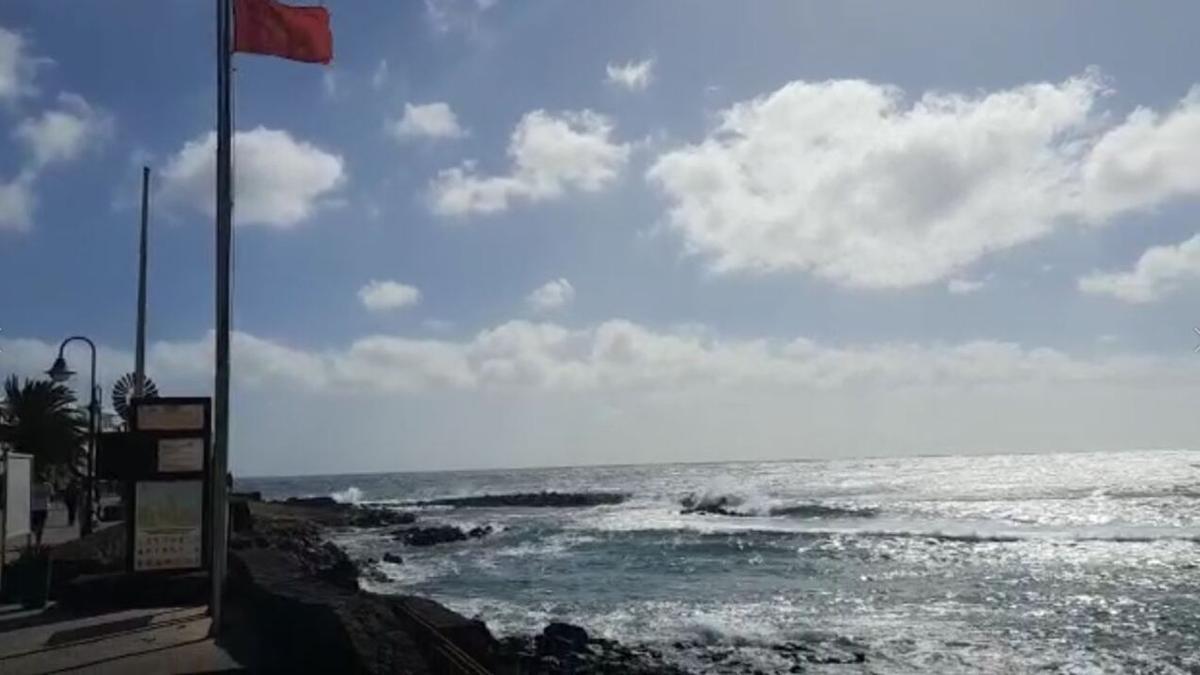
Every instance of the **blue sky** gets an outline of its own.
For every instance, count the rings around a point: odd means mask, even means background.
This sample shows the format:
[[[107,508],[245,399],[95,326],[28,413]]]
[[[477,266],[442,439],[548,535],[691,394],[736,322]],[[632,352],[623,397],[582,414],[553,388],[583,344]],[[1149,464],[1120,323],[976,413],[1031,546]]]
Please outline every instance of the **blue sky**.
[[[1195,447],[1200,358],[1190,354],[1200,292],[1200,163],[1200,104],[1195,4],[1063,3],[530,3],[429,0],[425,2],[331,2],[336,57],[330,68],[246,55],[235,58],[240,223],[236,233],[234,468],[255,473],[1148,446]],[[63,335],[85,333],[103,345],[102,377],[108,384],[128,368],[133,332],[138,175],[143,162],[155,169],[150,296],[150,373],[171,394],[207,392],[212,311],[211,157],[204,142],[214,120],[213,13],[210,2],[56,2],[6,2],[0,9],[0,255],[2,371],[37,373]]]

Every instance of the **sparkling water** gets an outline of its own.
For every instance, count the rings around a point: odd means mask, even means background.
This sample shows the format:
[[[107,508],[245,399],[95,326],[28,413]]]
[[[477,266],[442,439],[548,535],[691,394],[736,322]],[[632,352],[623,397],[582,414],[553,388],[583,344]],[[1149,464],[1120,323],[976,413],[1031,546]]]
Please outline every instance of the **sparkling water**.
[[[481,617],[499,634],[538,632],[551,619],[577,623],[598,636],[659,646],[675,661],[697,670],[783,667],[772,648],[787,642],[847,639],[868,655],[861,672],[1196,672],[1200,671],[1200,453],[1185,451],[1134,452],[660,465],[249,479],[238,488],[262,490],[267,497],[324,495],[416,511],[425,524],[491,525],[498,531],[480,540],[409,549],[382,530],[338,533],[335,539],[359,560],[397,553],[403,564],[377,563],[363,584],[373,591],[428,595],[461,612]],[[425,498],[542,491],[627,493],[624,503],[586,508],[460,508],[404,505]],[[729,515],[682,514],[682,501],[724,505]],[[730,649],[737,658],[719,663],[697,659],[697,649]]]

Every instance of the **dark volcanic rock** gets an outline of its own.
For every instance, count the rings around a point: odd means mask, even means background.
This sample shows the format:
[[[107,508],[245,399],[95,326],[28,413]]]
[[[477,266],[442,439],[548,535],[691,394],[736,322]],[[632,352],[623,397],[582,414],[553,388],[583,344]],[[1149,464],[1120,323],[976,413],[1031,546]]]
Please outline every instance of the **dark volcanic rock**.
[[[753,512],[738,509],[743,505],[743,500],[739,497],[723,495],[717,497],[688,495],[681,500],[682,515],[695,514],[717,515],[732,517],[745,517],[767,515],[776,517],[781,516],[800,518],[869,518],[878,515],[878,509],[866,507],[848,507],[817,503],[803,503],[771,507],[765,514],[761,511]]]
[[[464,532],[460,527],[449,525],[438,526],[402,528],[393,532],[393,538],[410,546],[418,547],[463,541],[488,535],[493,531],[491,526],[476,527]]]
[[[334,585],[346,588],[357,589],[359,572],[358,567],[341,548],[330,542],[325,542],[312,555],[312,568],[315,576]]]
[[[411,524],[416,521],[416,517],[413,513],[397,511],[391,509],[374,507],[354,507],[350,513],[348,525],[355,527],[362,527],[369,528]]]
[[[732,516],[738,516],[745,515],[732,509],[740,503],[726,496],[721,496],[715,499],[697,498],[689,494],[681,502],[682,509],[680,514],[702,514]]]
[[[489,507],[586,507],[621,503],[626,499],[626,495],[617,493],[597,492],[563,493],[550,492],[529,493],[491,494],[467,497],[446,498],[414,502],[419,506]]]
[[[686,675],[686,671],[663,660],[661,652],[651,648],[623,645],[615,641],[603,639],[586,639],[586,631],[579,627],[563,623],[552,623],[541,634],[534,637],[508,637],[499,643],[497,653],[498,672],[534,675],[572,675],[617,673],[643,675]]]
[[[317,496],[315,497],[291,497],[287,498],[286,503],[295,505],[306,506],[329,507],[337,507],[342,505],[331,497],[327,496]]]
[[[252,529],[253,519],[248,504],[245,500],[231,499],[229,503],[229,510],[230,526],[233,532],[246,532]]]
[[[556,622],[548,625],[543,631],[541,645],[544,653],[560,656],[583,651],[588,645],[588,635],[585,629],[571,624]]]
[[[272,516],[282,516],[307,520],[328,526],[374,528],[410,524],[416,521],[416,514],[379,506],[359,505],[339,502],[330,497],[292,497],[283,502],[270,502],[256,503],[255,508]]]
[[[353,563],[339,547],[321,540],[321,527],[306,518],[311,511],[301,506],[284,508],[266,503],[255,506],[254,532],[238,536],[246,545],[231,554],[229,589],[230,611],[226,617],[241,615],[264,633],[256,662],[262,672],[413,673],[461,672],[461,655],[465,653],[487,672],[496,672],[497,643],[482,622],[464,617],[430,600],[407,596],[383,596],[359,590]]]

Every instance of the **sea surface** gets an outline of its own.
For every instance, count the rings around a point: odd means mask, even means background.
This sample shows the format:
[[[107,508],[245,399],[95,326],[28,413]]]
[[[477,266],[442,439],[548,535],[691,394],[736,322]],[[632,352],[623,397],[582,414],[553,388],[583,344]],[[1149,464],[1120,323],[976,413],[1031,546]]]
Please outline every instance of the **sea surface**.
[[[537,632],[551,619],[580,624],[597,636],[657,646],[679,664],[701,672],[775,671],[787,665],[775,649],[782,643],[851,645],[868,657],[861,666],[812,666],[808,672],[1093,672],[1200,673],[1200,451],[1137,451],[1133,452],[724,463],[267,478],[238,481],[239,489],[261,489],[267,497],[333,495],[340,500],[396,506],[418,512],[423,524],[493,525],[498,531],[480,540],[409,549],[380,530],[339,533],[337,541],[360,561],[397,552],[403,564],[377,563],[365,585],[373,591],[423,594],[484,620],[500,635]],[[582,508],[467,508],[406,506],[415,499],[540,491],[627,493],[622,504]],[[738,515],[681,514],[682,501],[722,502]]]

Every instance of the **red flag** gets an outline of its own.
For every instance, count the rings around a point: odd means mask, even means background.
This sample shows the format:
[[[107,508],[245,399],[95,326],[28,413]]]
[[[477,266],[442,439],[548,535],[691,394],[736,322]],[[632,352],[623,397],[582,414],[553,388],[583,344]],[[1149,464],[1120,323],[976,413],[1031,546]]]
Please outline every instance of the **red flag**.
[[[285,5],[274,0],[235,0],[235,31],[234,51],[271,55],[298,61],[328,64],[332,58],[332,36],[328,11],[323,7],[298,7]]]

